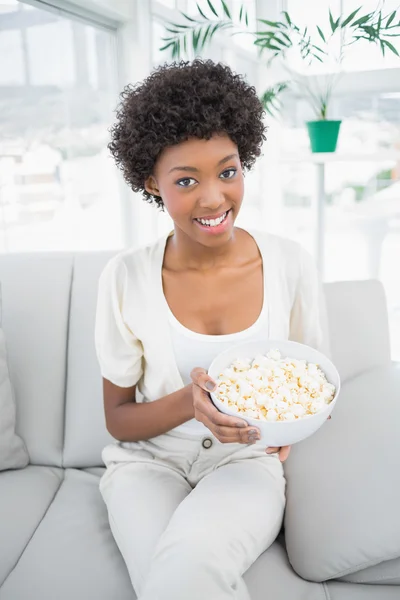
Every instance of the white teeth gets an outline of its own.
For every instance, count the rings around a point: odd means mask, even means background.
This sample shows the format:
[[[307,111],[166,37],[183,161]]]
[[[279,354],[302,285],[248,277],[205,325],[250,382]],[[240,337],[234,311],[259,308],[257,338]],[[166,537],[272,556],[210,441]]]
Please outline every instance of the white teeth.
[[[222,216],[217,219],[212,219],[208,220],[204,219],[195,219],[199,222],[204,225],[213,227],[218,225],[222,223],[226,217],[227,213],[226,211]]]

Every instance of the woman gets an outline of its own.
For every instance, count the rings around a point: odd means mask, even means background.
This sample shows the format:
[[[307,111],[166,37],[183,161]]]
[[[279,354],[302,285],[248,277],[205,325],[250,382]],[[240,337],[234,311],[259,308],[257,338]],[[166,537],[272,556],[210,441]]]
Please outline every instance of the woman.
[[[108,262],[100,278],[96,322],[96,348],[103,378],[105,415],[108,430],[117,442],[105,448],[103,456],[107,469],[99,485],[108,510],[111,529],[127,565],[133,585],[140,600],[207,600],[250,599],[242,574],[275,539],[281,527],[285,504],[285,482],[282,464],[290,448],[265,448],[258,442],[259,431],[241,419],[218,413],[208,395],[215,385],[206,372],[215,355],[233,344],[249,340],[292,339],[322,349],[320,287],[312,259],[297,243],[272,235],[246,231],[234,226],[244,195],[244,171],[252,167],[265,138],[262,107],[253,88],[227,67],[205,60],[160,67],[137,87],[128,86],[123,92],[109,147],[129,186],[157,206],[165,207],[174,222],[174,231],[146,248],[124,250]]]

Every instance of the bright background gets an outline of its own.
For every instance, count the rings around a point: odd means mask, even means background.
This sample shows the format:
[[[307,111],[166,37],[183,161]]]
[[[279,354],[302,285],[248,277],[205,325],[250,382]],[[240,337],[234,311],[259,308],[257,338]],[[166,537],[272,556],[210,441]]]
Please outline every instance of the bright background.
[[[15,252],[116,249],[151,241],[172,226],[169,217],[135,196],[124,183],[108,153],[109,128],[113,120],[119,92],[126,83],[140,81],[155,66],[170,60],[168,52],[159,51],[166,21],[179,19],[179,9],[194,15],[197,3],[192,0],[60,0],[32,1],[0,0],[0,253]],[[345,62],[338,87],[332,103],[330,117],[344,119],[336,154],[317,156],[310,154],[304,121],[312,116],[302,100],[290,96],[279,120],[269,120],[268,142],[253,172],[247,175],[246,198],[238,225],[261,228],[299,241],[316,257],[324,281],[378,278],[385,286],[388,304],[393,359],[400,360],[400,59],[391,54],[383,59],[377,49],[355,45]],[[363,5],[363,13],[377,5],[377,1],[334,0],[246,0],[251,22],[257,17],[273,19],[287,9],[296,21],[310,26],[326,21],[329,5],[335,15]],[[231,38],[219,35],[204,55],[227,63],[242,74],[261,92],[269,85],[272,74],[260,62],[250,40],[246,36]],[[326,212],[322,250],[316,246],[318,173],[323,162],[325,173]],[[385,0],[385,11],[398,7],[398,0]],[[242,4],[237,0],[226,0],[232,8]],[[324,70],[310,70],[310,77]]]

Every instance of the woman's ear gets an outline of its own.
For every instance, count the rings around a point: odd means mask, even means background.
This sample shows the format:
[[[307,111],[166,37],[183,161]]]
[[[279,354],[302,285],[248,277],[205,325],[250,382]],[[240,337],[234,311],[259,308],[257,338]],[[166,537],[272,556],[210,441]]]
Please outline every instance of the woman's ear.
[[[150,194],[154,196],[160,196],[160,193],[155,177],[152,175],[145,180],[145,182],[144,186],[146,191]]]

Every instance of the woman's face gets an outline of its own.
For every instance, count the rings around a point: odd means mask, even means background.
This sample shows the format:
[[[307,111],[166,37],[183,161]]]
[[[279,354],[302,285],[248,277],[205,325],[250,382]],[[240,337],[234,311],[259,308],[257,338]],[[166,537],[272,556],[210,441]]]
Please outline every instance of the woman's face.
[[[146,182],[145,188],[149,193],[161,196],[167,211],[173,220],[176,228],[192,239],[206,246],[215,246],[226,241],[231,237],[233,226],[242,202],[244,190],[244,180],[237,145],[226,135],[217,135],[208,140],[193,138],[166,149],[162,152],[155,166],[154,173]]]

